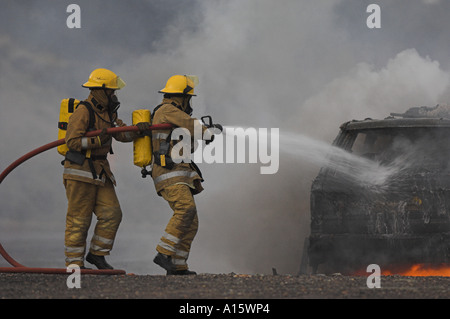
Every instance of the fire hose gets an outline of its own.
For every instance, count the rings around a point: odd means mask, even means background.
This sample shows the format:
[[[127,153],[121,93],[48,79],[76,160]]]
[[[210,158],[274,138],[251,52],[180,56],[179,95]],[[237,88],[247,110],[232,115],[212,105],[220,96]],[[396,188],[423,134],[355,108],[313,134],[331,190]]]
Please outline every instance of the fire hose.
[[[0,243],[0,254],[12,267],[0,267],[0,273],[31,273],[54,274],[66,274],[71,271],[65,268],[44,268],[28,267],[21,264],[9,255]],[[18,166],[24,162],[37,155],[48,150],[56,147],[65,143],[65,139],[59,139],[35,149],[19,158],[8,166],[0,175],[0,185],[8,174]],[[88,269],[80,269],[80,273],[84,274],[107,275],[121,275],[125,274],[125,270],[107,269],[102,270]],[[120,132],[126,132],[137,131],[139,130],[137,126],[125,126],[121,127],[110,128],[106,130],[107,135]],[[163,130],[172,128],[172,124],[156,124],[149,127],[149,130]],[[103,130],[90,131],[84,136],[91,137],[99,135]]]

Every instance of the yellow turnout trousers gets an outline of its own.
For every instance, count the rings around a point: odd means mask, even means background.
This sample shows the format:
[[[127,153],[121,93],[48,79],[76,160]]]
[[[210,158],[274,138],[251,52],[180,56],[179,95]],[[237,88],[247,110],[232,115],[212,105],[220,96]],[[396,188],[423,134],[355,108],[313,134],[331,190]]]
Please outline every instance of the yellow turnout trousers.
[[[86,244],[86,240],[92,217],[92,213],[96,214],[97,220],[89,251],[93,254],[101,256],[108,255],[113,246],[115,236],[122,218],[122,212],[112,182],[107,178],[104,186],[101,186],[74,180],[65,179],[64,182],[68,203],[68,207],[66,220],[65,241],[65,245],[66,267],[70,264],[76,264],[80,266],[84,266],[84,259]]]
[[[172,262],[175,264],[176,270],[184,270],[188,269],[187,261],[191,245],[198,229],[198,217],[195,202],[189,186],[185,184],[175,184],[164,188],[161,192],[161,196],[168,202],[174,212],[156,249],[160,253],[172,256]]]

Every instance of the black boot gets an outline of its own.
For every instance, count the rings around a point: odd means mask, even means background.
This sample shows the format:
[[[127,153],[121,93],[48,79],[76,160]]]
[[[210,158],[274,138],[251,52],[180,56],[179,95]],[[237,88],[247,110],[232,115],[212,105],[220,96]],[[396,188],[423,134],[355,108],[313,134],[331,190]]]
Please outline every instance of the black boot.
[[[175,266],[172,262],[172,257],[159,253],[155,256],[155,257],[153,261],[167,271],[166,275],[196,275],[196,272],[188,270],[176,270]]]
[[[104,256],[99,256],[92,254],[89,252],[86,257],[86,261],[87,261],[92,264],[93,264],[99,269],[113,269],[113,267],[107,263]]]
[[[171,271],[175,271],[175,266],[172,262],[172,257],[159,253],[158,253],[153,260],[153,262],[165,269],[167,272]]]

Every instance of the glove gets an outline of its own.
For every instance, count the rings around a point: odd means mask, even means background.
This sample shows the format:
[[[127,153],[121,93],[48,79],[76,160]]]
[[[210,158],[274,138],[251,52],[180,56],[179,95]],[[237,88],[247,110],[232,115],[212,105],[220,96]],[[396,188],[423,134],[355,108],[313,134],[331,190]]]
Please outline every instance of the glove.
[[[121,120],[121,119],[117,119],[116,122],[117,126],[122,127],[127,125]]]
[[[103,128],[101,132],[98,136],[99,140],[100,140],[101,144],[102,145],[106,144],[110,139],[111,138],[109,134],[107,134],[107,128]]]
[[[140,132],[146,131],[150,129],[151,124],[148,122],[140,122],[135,125],[138,127],[138,128]]]

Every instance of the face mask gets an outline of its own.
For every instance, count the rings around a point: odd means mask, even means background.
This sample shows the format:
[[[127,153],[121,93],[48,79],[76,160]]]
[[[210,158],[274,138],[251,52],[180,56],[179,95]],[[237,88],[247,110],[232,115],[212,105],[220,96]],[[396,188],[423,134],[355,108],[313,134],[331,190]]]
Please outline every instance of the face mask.
[[[185,112],[190,116],[192,116],[193,110],[190,104],[190,102],[188,102]]]
[[[105,90],[105,93],[108,99],[108,108],[112,114],[116,113],[120,106],[120,102],[119,102],[117,97],[115,93],[108,95]]]
[[[191,99],[189,96],[189,98],[186,102],[187,106],[186,104],[185,113],[186,113],[190,116],[192,116],[193,110],[191,106]]]

